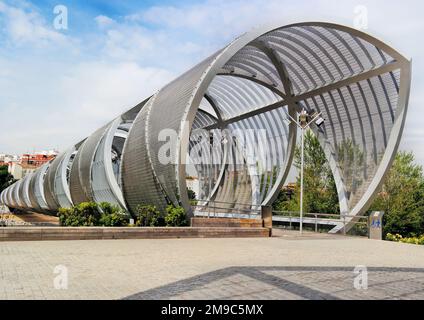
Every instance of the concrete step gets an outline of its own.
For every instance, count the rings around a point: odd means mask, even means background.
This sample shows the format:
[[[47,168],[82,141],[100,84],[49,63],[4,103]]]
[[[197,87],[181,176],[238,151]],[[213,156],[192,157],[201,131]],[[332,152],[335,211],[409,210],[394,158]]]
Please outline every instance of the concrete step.
[[[83,240],[106,239],[153,239],[176,238],[237,238],[266,237],[270,237],[270,230],[266,228],[255,228],[251,227],[247,228],[235,227],[237,228],[225,227],[209,227],[205,228],[193,227],[2,227],[0,230],[0,241],[31,241],[54,240]]]
[[[235,228],[263,228],[263,223],[262,219],[251,219],[229,218],[219,218],[215,217],[207,218],[199,217],[195,217],[191,219],[191,227],[207,228],[212,227]]]

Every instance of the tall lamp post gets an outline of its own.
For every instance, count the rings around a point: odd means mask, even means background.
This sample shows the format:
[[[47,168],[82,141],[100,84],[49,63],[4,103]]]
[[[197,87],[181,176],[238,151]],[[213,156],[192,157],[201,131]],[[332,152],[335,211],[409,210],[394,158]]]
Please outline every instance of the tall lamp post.
[[[300,200],[300,235],[303,231],[303,204],[304,174],[304,134],[305,130],[309,128],[311,124],[315,122],[315,124],[319,127],[324,123],[324,119],[321,116],[322,112],[318,113],[312,110],[309,114],[304,107],[299,115],[298,122],[294,119],[288,114],[287,114],[294,123],[300,128],[301,132],[301,173],[300,181],[301,179]]]

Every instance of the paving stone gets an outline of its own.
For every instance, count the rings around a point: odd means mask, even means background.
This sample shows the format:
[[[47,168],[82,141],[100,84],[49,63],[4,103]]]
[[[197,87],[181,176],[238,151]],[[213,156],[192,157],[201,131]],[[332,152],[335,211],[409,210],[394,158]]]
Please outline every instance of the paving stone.
[[[10,242],[0,242],[0,299],[229,299],[424,299],[424,247],[412,245],[347,237],[305,235],[297,239],[294,234],[287,237],[248,239],[233,238],[223,239],[164,239]],[[368,290],[357,290],[353,287],[354,267],[363,264],[368,268]],[[68,290],[54,289],[55,268],[60,264],[68,269]]]

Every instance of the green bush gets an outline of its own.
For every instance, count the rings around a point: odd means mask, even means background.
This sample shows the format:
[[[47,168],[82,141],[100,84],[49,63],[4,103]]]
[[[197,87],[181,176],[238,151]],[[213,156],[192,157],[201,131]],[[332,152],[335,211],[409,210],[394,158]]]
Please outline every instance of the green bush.
[[[59,220],[61,225],[66,226],[92,226],[96,225],[100,217],[100,212],[96,203],[92,202],[85,202],[70,208],[59,208]]]
[[[153,227],[156,226],[164,226],[165,222],[163,216],[155,206],[149,205],[139,205],[136,209],[136,226],[146,227],[147,226]]]
[[[111,226],[109,227],[118,226],[124,226],[128,225],[129,217],[127,213],[118,206],[117,205],[113,205],[107,202],[103,202],[99,204],[102,213],[99,222],[99,224],[103,226]]]
[[[166,209],[167,214],[165,218],[166,225],[169,226],[175,226],[173,227],[182,226],[188,226],[186,214],[184,208],[180,207],[176,207],[172,205],[168,205]]]
[[[58,213],[60,225],[65,226],[123,226],[127,224],[127,220],[128,218],[125,212],[117,206],[104,202],[99,205],[93,202],[85,202],[70,208],[60,208]]]

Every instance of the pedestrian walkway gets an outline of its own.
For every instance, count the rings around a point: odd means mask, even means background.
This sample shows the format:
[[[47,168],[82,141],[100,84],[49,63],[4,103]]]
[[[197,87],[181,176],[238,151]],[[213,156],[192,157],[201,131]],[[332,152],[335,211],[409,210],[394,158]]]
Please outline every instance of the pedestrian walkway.
[[[424,299],[424,247],[420,246],[350,237],[307,233],[300,237],[294,232],[284,232],[276,231],[273,238],[175,239],[110,240],[9,242],[0,243],[0,299],[231,299],[379,299]],[[367,289],[354,287],[355,279],[359,274],[353,271],[357,268],[362,271],[366,267],[368,279]]]

